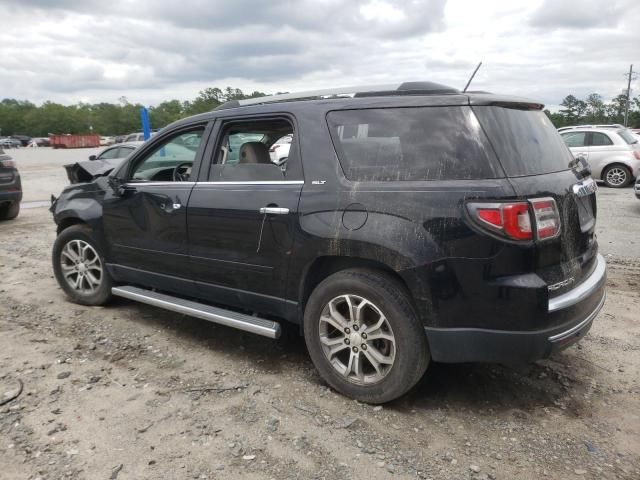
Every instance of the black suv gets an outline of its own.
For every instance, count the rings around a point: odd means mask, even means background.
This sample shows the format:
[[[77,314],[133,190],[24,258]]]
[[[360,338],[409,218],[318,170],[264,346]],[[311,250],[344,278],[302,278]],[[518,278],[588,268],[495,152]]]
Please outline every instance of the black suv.
[[[214,111],[178,121],[164,129],[105,177],[68,187],[51,207],[59,233],[53,249],[53,266],[58,283],[75,302],[96,306],[116,295],[274,338],[280,335],[282,321],[299,325],[316,368],[331,386],[350,397],[373,403],[386,402],[403,394],[419,380],[430,362],[525,362],[542,358],[584,336],[604,302],[606,269],[594,235],[596,205],[595,184],[586,165],[574,159],[538,103],[485,93],[464,93],[441,85],[420,82],[391,87],[333,90],[229,102]],[[269,157],[269,147],[287,135],[293,138],[286,161]]]
[[[14,160],[9,156],[0,147],[0,220],[10,220],[16,218],[19,214],[22,195],[21,179]]]

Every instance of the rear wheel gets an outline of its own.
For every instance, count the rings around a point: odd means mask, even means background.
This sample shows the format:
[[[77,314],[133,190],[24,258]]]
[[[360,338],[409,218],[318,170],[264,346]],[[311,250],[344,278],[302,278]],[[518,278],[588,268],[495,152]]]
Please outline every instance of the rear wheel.
[[[320,283],[312,293],[305,309],[304,322],[305,339],[311,357],[321,376],[336,390],[352,398],[370,403],[384,403],[399,397],[409,390],[422,376],[428,365],[430,356],[424,330],[402,286],[393,278],[381,272],[362,269],[350,269],[333,274]]]
[[[0,206],[0,220],[10,220],[14,219],[18,216],[20,209],[20,202],[16,201]]]
[[[627,185],[631,180],[631,173],[626,166],[615,164],[617,165],[611,165],[606,168],[603,173],[603,180],[605,184],[609,187],[614,188],[621,188]]]
[[[112,281],[105,267],[104,258],[101,247],[94,237],[91,229],[85,225],[74,225],[62,231],[56,239],[53,249],[53,265],[54,273],[59,284],[64,291],[74,302],[85,305],[101,305],[107,302],[111,297]]]

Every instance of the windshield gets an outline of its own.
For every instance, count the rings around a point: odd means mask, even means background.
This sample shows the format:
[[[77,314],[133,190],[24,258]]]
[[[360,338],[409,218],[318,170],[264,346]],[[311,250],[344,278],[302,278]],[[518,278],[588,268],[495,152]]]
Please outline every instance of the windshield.
[[[473,108],[495,149],[500,161],[508,176],[523,176],[550,173],[569,169],[574,159],[571,153],[545,113],[537,110],[525,110],[494,106],[478,106]]]
[[[623,139],[627,144],[634,144],[638,143],[638,138],[633,135],[629,130],[625,129],[622,129],[617,131],[617,132]]]

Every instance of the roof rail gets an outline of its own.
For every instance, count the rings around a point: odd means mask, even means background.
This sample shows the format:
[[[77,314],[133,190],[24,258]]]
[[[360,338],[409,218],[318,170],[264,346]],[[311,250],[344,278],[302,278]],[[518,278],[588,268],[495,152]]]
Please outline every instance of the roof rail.
[[[230,101],[223,104],[216,108],[216,110],[244,106],[275,103],[291,101],[312,100],[324,98],[341,97],[365,97],[399,95],[431,95],[454,94],[461,93],[456,89],[443,85],[431,82],[407,82],[400,84],[393,84],[369,86],[357,86],[334,88],[300,92],[281,94],[241,100]]]

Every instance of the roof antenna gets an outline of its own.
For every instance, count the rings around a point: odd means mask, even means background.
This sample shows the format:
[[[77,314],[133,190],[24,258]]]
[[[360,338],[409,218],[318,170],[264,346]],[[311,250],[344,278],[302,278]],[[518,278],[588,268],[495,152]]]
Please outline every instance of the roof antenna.
[[[466,92],[468,88],[482,64],[482,62],[479,62],[479,63],[473,72],[467,83],[462,92],[463,93],[465,93]]]

